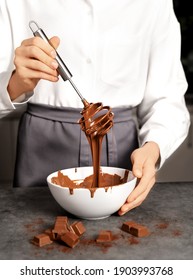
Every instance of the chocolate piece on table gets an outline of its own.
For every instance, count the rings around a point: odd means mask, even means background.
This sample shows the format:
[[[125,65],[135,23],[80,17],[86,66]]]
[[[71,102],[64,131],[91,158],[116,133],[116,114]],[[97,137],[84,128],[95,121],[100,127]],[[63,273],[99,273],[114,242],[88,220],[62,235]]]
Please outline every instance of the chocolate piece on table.
[[[131,226],[130,231],[131,234],[137,237],[144,237],[149,235],[150,233],[147,227],[146,227],[142,225],[136,224],[135,226]]]
[[[54,227],[52,231],[52,232],[55,236],[56,239],[57,237],[57,235],[61,235],[67,232],[68,232],[68,218],[65,216],[57,216],[55,222]]]
[[[68,223],[68,217],[66,216],[57,216],[55,220],[55,224],[57,222],[62,222],[66,224]]]
[[[112,241],[112,232],[109,230],[101,230],[99,233],[99,234],[96,240],[97,243],[108,242]]]
[[[123,223],[121,229],[126,232],[130,233],[130,231],[131,227],[137,225],[134,221],[127,221]]]
[[[46,234],[50,237],[51,240],[55,240],[56,239],[56,235],[51,228],[47,229],[43,232]]]
[[[60,240],[64,242],[67,245],[72,248],[74,248],[79,242],[79,237],[74,233],[69,231],[69,232],[66,233],[60,236]]]
[[[150,234],[148,228],[133,221],[128,221],[123,223],[121,228],[122,230],[131,234],[137,237],[144,237]]]
[[[33,241],[32,239],[32,243],[40,247],[47,245],[52,243],[52,241],[48,235],[44,233],[34,236]]]
[[[81,221],[77,221],[75,222],[70,226],[70,230],[74,232],[76,235],[81,236],[86,230],[82,222]]]

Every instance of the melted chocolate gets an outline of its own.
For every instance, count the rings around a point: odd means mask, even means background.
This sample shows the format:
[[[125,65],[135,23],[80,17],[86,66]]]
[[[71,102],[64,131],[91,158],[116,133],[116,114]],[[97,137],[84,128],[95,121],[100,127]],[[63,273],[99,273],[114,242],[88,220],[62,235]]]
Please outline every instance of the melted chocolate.
[[[125,172],[123,178],[116,174],[112,174],[104,173],[99,172],[98,176],[99,176],[100,185],[97,187],[93,187],[93,183],[95,174],[93,174],[87,177],[80,184],[77,180],[72,181],[69,177],[65,175],[60,171],[58,171],[58,176],[51,179],[52,183],[56,184],[63,187],[68,187],[71,195],[72,193],[73,195],[74,189],[81,188],[86,188],[90,190],[91,196],[92,197],[94,197],[94,194],[97,188],[105,188],[105,191],[107,191],[109,187],[110,187],[126,183],[128,178],[129,170],[125,170]]]
[[[112,175],[102,173],[100,167],[100,160],[102,144],[103,138],[113,126],[113,119],[114,115],[109,106],[103,106],[102,102],[95,103],[91,103],[85,102],[83,110],[81,111],[82,117],[79,121],[82,130],[84,131],[91,149],[92,158],[93,166],[93,175],[89,176],[80,184],[75,181],[69,180],[68,176],[64,175],[59,171],[57,177],[52,177],[52,183],[65,187],[68,187],[70,191],[70,194],[73,194],[74,189],[80,187],[89,189],[92,197],[93,197],[96,190],[96,188],[103,187],[107,191],[109,187],[118,185],[127,182],[128,175],[129,171],[126,170],[123,178],[122,178],[116,174]]]
[[[94,177],[93,178],[92,187],[95,188],[100,186],[100,159],[102,143],[103,138],[107,133],[113,125],[113,118],[114,114],[111,112],[111,108],[108,106],[103,106],[103,104],[99,102],[99,103],[92,104],[94,103],[87,103],[81,113],[83,116],[79,121],[82,130],[84,131],[88,141],[90,145],[92,157]]]

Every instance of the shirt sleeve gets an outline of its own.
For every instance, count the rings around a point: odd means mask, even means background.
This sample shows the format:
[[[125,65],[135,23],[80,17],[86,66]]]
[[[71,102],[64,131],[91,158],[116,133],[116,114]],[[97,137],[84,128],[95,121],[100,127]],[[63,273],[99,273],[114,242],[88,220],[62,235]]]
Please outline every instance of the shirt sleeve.
[[[184,95],[187,89],[187,83],[181,62],[181,40],[180,27],[173,10],[172,1],[170,0],[159,1],[162,7],[159,10],[152,38],[151,52],[149,58],[149,65],[146,90],[143,100],[138,109],[139,125],[139,138],[141,145],[149,141],[154,141],[159,145],[161,157],[160,160],[160,168],[164,162],[179,146],[187,136],[190,123],[190,117],[185,102]]]
[[[11,101],[7,88],[11,75],[15,68],[13,62],[14,58],[14,54],[15,48],[13,40],[12,27],[9,15],[9,11],[7,7],[6,2],[7,1],[3,0],[0,3],[0,36],[1,40],[0,49],[0,101],[0,118],[4,117],[12,111],[16,109],[24,104],[29,100],[33,93],[28,93],[24,94],[15,100]]]

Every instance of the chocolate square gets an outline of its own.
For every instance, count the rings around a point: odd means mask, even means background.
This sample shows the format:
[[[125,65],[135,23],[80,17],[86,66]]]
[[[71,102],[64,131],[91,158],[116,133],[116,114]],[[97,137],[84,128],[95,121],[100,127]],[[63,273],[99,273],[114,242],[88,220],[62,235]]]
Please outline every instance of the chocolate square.
[[[68,230],[68,218],[65,216],[58,216],[57,218],[56,216],[54,227],[52,231],[53,234],[55,234],[55,238],[57,238],[57,235],[61,235],[67,232]]]
[[[52,241],[48,235],[44,233],[34,236],[33,241],[32,239],[32,243],[40,247],[47,245],[52,243]]]
[[[55,240],[56,238],[55,234],[53,233],[51,228],[47,229],[43,232],[49,236],[51,240]]]
[[[121,229],[126,232],[130,233],[130,231],[131,227],[137,225],[134,221],[127,221],[123,223]]]
[[[130,232],[131,234],[137,237],[144,237],[149,235],[150,233],[147,227],[140,225],[136,224],[138,225],[132,226],[131,225]]]
[[[149,235],[150,233],[147,227],[144,226],[136,223],[137,222],[132,221],[128,221],[123,223],[121,228],[122,230],[131,234],[137,237],[144,237]]]
[[[67,245],[72,248],[74,248],[79,242],[79,238],[75,233],[71,232],[68,232],[64,234],[65,235],[60,236],[60,240],[64,242]]]
[[[81,236],[86,230],[82,222],[78,221],[76,222],[74,222],[70,227],[70,228],[76,235]]]
[[[108,242],[112,241],[112,232],[109,230],[103,230],[101,231],[100,231],[98,236],[96,240],[97,243]]]

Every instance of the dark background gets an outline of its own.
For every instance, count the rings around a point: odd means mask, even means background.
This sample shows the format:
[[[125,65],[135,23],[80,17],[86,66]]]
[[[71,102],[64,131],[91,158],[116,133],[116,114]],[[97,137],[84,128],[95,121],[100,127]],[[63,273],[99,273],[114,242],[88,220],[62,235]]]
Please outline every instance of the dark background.
[[[175,13],[177,17],[181,27],[182,43],[181,54],[182,62],[185,72],[188,83],[188,89],[186,95],[188,97],[192,97],[193,99],[193,15],[189,15],[189,14],[193,14],[193,9],[191,4],[191,0],[173,0]]]

